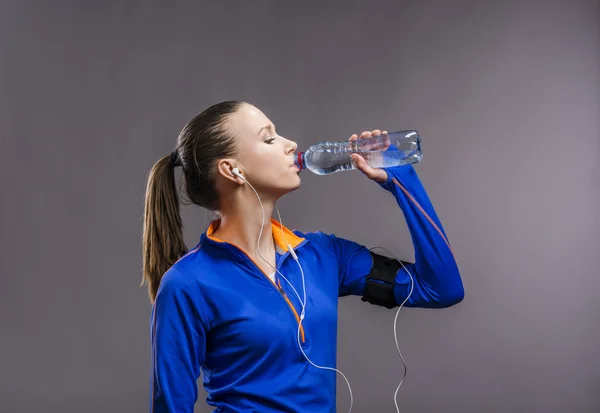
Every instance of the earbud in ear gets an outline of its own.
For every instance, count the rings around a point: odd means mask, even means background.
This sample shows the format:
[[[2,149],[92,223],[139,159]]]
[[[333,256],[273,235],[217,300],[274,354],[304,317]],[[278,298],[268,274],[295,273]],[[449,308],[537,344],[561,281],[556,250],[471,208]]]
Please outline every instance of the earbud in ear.
[[[232,174],[240,178],[245,182],[246,181],[242,174],[241,173],[238,167],[231,169]]]

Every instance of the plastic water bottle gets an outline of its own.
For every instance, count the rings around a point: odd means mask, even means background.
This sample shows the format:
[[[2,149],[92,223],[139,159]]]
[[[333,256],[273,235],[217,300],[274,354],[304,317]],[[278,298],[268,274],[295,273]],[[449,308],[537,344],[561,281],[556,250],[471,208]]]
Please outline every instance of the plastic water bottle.
[[[322,141],[313,145],[304,152],[298,153],[294,163],[301,170],[307,169],[318,175],[326,175],[342,171],[357,169],[351,155],[355,153],[360,154],[372,168],[383,168],[401,165],[418,163],[422,160],[421,139],[419,133],[415,130],[407,130],[383,134],[353,141],[346,141],[336,142]]]

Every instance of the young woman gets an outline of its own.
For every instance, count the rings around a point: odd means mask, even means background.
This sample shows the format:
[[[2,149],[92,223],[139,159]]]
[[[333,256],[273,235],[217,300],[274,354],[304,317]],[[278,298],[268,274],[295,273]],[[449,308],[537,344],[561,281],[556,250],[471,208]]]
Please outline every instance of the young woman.
[[[197,381],[202,368],[208,404],[216,407],[216,412],[334,412],[336,401],[336,372],[314,366],[336,367],[338,297],[354,294],[371,303],[391,308],[403,304],[414,307],[445,308],[460,302],[464,294],[461,278],[444,230],[413,167],[409,165],[382,169],[371,168],[361,156],[355,158],[357,169],[393,194],[406,219],[415,248],[415,263],[405,263],[379,255],[354,242],[321,232],[305,233],[287,228],[271,217],[277,200],[300,186],[299,169],[293,164],[297,144],[277,134],[274,124],[256,107],[247,103],[227,101],[210,107],[190,121],[180,133],[175,152],[158,161],[150,173],[146,194],[143,242],[143,272],[153,306],[151,320],[152,360],[151,411],[155,413],[192,413],[197,399]],[[219,219],[212,222],[195,247],[188,252],[184,242],[174,170],[182,166],[187,197],[193,203],[218,213]],[[351,140],[378,135],[380,130],[351,136]]]

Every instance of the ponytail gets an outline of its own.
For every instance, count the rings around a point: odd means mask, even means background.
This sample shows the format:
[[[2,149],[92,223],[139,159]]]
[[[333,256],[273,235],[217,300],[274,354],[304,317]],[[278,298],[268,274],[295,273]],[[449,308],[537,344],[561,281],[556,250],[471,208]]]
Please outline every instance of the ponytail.
[[[169,268],[187,252],[183,236],[183,228],[174,170],[175,166],[170,155],[158,160],[150,172],[146,189],[143,234],[143,278],[142,285],[147,284],[150,301],[154,302],[162,276]]]
[[[227,120],[245,103],[238,101],[225,101],[211,106],[195,117],[183,128],[178,137],[175,152],[159,160],[153,167],[149,175],[146,192],[143,237],[143,278],[142,285],[147,284],[151,303],[155,300],[161,279],[166,271],[187,252],[183,236],[183,229],[174,171],[175,166],[181,166],[185,183],[185,194],[191,203],[212,211],[218,210],[219,199],[215,182],[214,166],[219,159],[236,156],[237,152],[235,137],[226,126]]]

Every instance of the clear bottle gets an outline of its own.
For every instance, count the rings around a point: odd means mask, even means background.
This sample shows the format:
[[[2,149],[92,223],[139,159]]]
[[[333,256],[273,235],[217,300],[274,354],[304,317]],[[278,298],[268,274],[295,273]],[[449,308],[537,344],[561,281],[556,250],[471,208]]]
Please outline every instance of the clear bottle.
[[[315,144],[305,151],[297,154],[294,164],[301,170],[307,169],[318,175],[327,175],[337,172],[357,169],[351,155],[355,153],[360,154],[372,168],[383,168],[401,165],[418,163],[422,160],[421,139],[419,133],[415,130],[406,130],[350,141],[333,142],[323,141]]]

